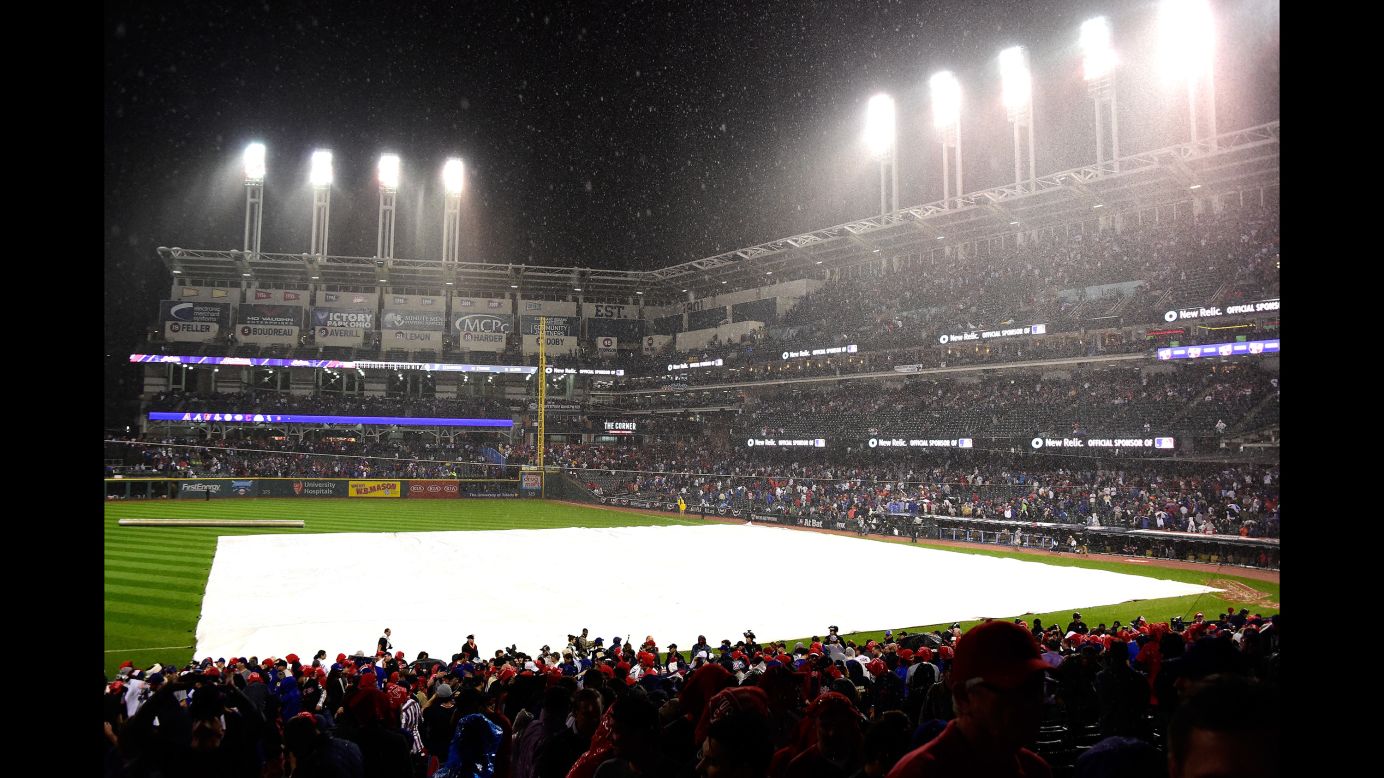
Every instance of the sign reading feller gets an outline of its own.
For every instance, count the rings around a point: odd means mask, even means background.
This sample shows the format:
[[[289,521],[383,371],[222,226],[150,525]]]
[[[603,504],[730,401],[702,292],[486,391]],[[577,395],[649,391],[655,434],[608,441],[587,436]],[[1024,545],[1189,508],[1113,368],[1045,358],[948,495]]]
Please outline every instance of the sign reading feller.
[[[1146,448],[1170,450],[1175,448],[1175,439],[1171,437],[1133,438],[1057,438],[1035,437],[1029,442],[1032,449],[1048,448]]]
[[[348,486],[348,497],[369,497],[396,498],[401,496],[401,481],[350,480]]]
[[[165,340],[175,342],[207,342],[218,336],[230,322],[230,305],[225,303],[202,303],[167,301],[160,301],[160,319],[163,324],[163,332]]]

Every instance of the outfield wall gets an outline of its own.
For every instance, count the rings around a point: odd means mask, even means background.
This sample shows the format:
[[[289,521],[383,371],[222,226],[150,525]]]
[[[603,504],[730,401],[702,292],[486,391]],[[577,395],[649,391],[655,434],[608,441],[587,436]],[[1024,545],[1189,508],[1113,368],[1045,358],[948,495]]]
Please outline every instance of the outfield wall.
[[[537,490],[521,488],[521,479],[344,479],[322,478],[109,478],[104,480],[106,499],[144,498],[197,500],[262,497],[305,498],[322,497],[372,499],[402,499],[514,498],[538,496]]]

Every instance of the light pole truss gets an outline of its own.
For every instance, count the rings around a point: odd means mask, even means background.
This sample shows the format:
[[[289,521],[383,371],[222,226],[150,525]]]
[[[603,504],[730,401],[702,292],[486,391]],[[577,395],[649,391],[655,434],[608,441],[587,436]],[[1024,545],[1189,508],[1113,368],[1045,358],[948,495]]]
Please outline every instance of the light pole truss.
[[[1010,184],[792,236],[650,271],[579,270],[584,299],[633,298],[641,291],[649,304],[687,300],[681,289],[698,296],[801,278],[824,278],[827,271],[880,257],[1056,227],[1114,213],[1256,187],[1277,186],[1279,179],[1279,121],[1044,176],[1022,185]],[[246,271],[257,281],[332,284],[376,288],[380,271],[373,258],[326,256],[317,261],[308,254],[273,254],[160,248],[165,264],[188,279],[237,279]],[[573,296],[574,268],[395,258],[387,270],[391,288],[413,287],[471,294],[506,294],[543,295]]]

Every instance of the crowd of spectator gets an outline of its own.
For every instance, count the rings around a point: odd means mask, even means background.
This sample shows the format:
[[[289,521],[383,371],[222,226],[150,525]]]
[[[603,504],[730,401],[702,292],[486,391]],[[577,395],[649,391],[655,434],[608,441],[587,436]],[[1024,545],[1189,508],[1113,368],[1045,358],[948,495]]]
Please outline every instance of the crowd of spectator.
[[[103,701],[105,776],[128,778],[311,776],[403,778],[608,778],[631,775],[761,778],[912,777],[966,773],[1046,775],[1055,767],[1080,776],[1181,774],[1189,766],[1232,760],[1219,774],[1276,775],[1281,619],[1231,607],[1223,614],[1151,622],[1140,614],[1123,623],[1090,625],[1076,612],[1066,626],[988,619],[963,632],[960,624],[926,633],[844,637],[835,626],[807,641],[758,641],[752,630],[714,645],[703,634],[681,647],[674,643],[570,635],[556,649],[510,646],[487,654],[471,636],[456,654],[419,652],[412,663],[383,636],[375,653],[230,657],[146,665],[126,661],[106,683]],[[986,759],[1001,763],[984,772]]]

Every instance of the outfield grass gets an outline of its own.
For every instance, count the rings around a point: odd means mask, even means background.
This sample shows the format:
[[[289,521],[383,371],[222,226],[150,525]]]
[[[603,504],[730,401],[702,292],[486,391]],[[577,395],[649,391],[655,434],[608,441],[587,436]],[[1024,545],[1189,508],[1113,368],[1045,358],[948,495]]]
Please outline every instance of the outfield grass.
[[[465,531],[700,524],[699,520],[532,500],[409,500],[227,498],[207,501],[193,500],[106,501],[105,507],[105,670],[111,675],[126,658],[143,667],[157,661],[182,665],[191,659],[197,621],[218,536],[301,533]],[[1009,618],[1021,617],[1065,626],[1073,609],[1080,609],[1088,625],[1131,620],[1140,614],[1152,621],[1164,621],[1177,614],[1189,618],[1197,610],[1211,613],[1232,604],[1268,614],[1278,610],[1211,594],[1090,607],[1078,601],[1065,611],[1039,614],[975,614]],[[1224,573],[1213,573],[1069,556],[1033,556],[979,547],[949,551],[1015,558],[1038,563],[1089,568],[1201,584],[1216,578],[1235,580],[1261,593],[1270,602],[1279,603],[1279,585]],[[303,519],[306,528],[178,528],[120,527],[121,518]],[[966,585],[964,581],[930,581],[924,568],[900,576],[902,583],[877,574],[861,580],[879,585],[879,596],[944,597],[949,589]],[[944,625],[882,625],[879,632],[851,634],[857,639],[880,638],[883,627],[930,630]],[[849,622],[849,614],[823,613],[822,631],[830,624]],[[246,592],[273,607],[273,591]],[[761,641],[786,637],[761,635]],[[812,636],[795,636],[789,640],[806,640]]]

